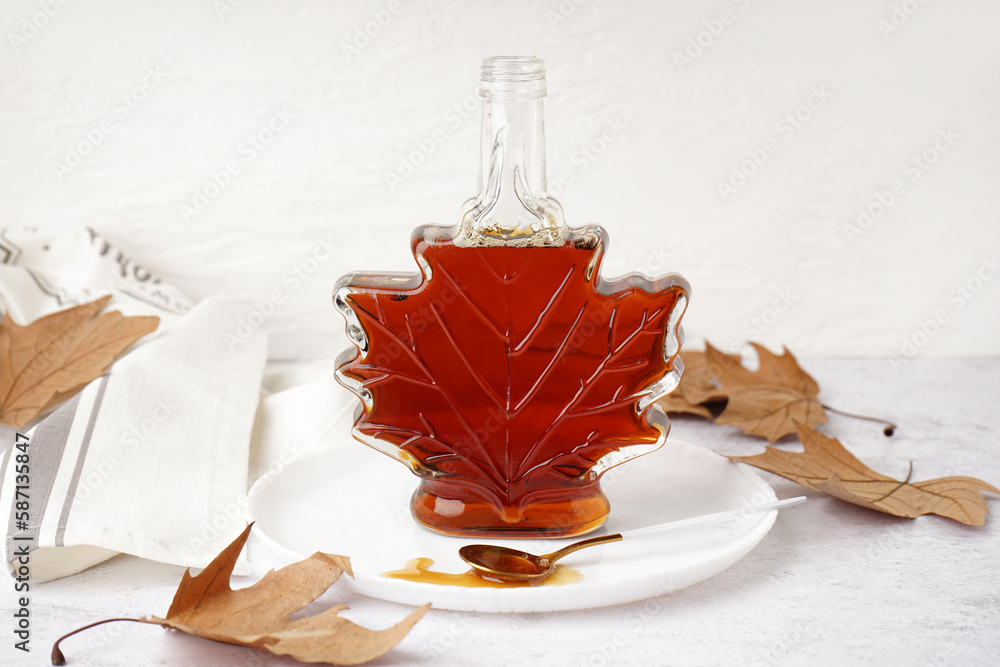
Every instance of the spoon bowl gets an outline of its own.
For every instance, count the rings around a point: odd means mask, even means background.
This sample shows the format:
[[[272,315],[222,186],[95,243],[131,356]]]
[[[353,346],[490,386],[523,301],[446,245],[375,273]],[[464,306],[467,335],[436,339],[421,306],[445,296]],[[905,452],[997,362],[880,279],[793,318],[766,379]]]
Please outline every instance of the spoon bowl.
[[[622,533],[588,539],[574,543],[555,552],[541,556],[503,546],[478,544],[462,546],[459,551],[460,557],[486,578],[515,583],[544,579],[554,571],[556,561],[569,554],[583,548],[623,540]]]
[[[794,498],[770,502],[757,506],[726,511],[613,534],[595,537],[576,542],[554,552],[540,556],[519,550],[496,545],[477,544],[464,546],[459,549],[459,556],[482,576],[491,579],[510,583],[529,582],[539,582],[550,575],[555,569],[555,562],[567,555],[584,548],[606,544],[629,538],[675,531],[697,526],[718,523],[759,513],[792,506],[804,502],[807,498],[800,496]]]

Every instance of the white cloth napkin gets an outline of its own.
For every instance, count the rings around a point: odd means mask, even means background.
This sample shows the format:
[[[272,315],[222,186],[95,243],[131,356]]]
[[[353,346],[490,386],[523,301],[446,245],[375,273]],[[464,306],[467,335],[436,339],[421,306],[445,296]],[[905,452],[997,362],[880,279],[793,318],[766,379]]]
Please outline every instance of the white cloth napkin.
[[[213,296],[193,305],[179,290],[163,282],[92,230],[56,237],[31,229],[0,231],[0,305],[6,315],[23,325],[41,316],[112,293],[108,307],[130,315],[157,315],[162,319],[156,332],[141,339],[102,376],[28,429],[30,467],[28,529],[17,527],[17,454],[14,430],[3,427],[0,475],[0,520],[7,523],[4,560],[9,566],[28,544],[32,581],[44,581],[73,574],[121,552],[188,567],[203,567],[246,527],[240,501],[245,497],[250,439],[267,351],[266,337],[260,330],[234,338],[239,316],[229,299]],[[237,565],[236,574],[250,574],[245,555]]]
[[[334,357],[291,364],[286,363],[267,369],[263,383],[266,396],[260,402],[252,436],[248,485],[251,494],[282,472],[285,466],[302,456],[328,447],[343,440],[352,441],[351,433],[358,402],[355,395],[337,384],[333,377]],[[285,382],[286,378],[276,378],[277,374],[292,375],[293,382]],[[366,446],[355,441],[358,447]]]

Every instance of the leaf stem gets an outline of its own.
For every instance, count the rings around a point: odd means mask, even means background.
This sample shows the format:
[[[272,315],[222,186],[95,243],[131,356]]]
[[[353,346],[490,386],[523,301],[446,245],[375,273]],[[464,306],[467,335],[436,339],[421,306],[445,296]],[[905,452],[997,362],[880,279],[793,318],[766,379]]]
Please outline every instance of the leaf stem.
[[[884,436],[892,436],[897,428],[897,424],[884,419],[847,412],[832,407],[826,404],[821,404],[824,409],[843,416],[885,424],[885,428],[883,430]]]
[[[51,661],[53,665],[65,665],[66,661],[64,656],[59,647],[60,642],[75,634],[88,629],[105,623],[121,621],[127,621],[143,623],[147,622],[140,619],[128,618],[112,618],[95,622],[82,627],[68,633],[57,639],[53,646],[51,657]]]

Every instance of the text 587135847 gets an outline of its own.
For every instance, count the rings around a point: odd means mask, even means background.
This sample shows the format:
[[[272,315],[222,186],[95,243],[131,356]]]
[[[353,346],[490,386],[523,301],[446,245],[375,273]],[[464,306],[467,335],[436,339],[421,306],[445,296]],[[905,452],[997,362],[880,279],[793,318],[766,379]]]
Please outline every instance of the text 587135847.
[[[14,635],[15,639],[14,648],[27,652],[30,650],[30,616],[29,607],[30,599],[27,594],[30,590],[30,554],[33,537],[29,532],[30,522],[30,439],[25,435],[17,432],[13,455],[15,466],[15,495],[13,523],[17,531],[11,536],[15,546],[11,555],[12,559],[15,592],[19,594],[13,615],[15,620]]]

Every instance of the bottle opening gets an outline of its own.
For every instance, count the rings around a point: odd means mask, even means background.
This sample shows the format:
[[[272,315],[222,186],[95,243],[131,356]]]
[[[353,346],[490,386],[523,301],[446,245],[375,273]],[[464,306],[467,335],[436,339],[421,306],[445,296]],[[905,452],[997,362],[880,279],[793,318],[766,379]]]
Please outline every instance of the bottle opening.
[[[544,97],[546,93],[545,68],[542,59],[532,56],[494,56],[483,59],[481,70],[480,96],[487,99],[528,99]]]
[[[545,78],[544,62],[539,58],[532,56],[494,56],[483,59],[481,71],[483,81],[492,83],[506,81],[510,82],[519,81],[531,81]]]

